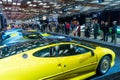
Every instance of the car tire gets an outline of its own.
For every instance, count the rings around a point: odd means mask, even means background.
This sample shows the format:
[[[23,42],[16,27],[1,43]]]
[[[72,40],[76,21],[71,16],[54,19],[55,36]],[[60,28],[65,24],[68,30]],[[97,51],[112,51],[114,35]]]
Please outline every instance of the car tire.
[[[110,68],[111,58],[108,56],[104,56],[101,60],[99,64],[97,69],[97,73],[100,75],[102,75],[106,73],[107,73]]]

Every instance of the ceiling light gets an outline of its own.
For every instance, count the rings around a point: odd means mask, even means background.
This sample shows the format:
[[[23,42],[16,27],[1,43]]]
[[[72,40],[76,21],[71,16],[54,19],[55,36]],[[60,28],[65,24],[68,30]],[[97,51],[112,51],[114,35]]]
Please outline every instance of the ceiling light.
[[[49,8],[51,6],[42,6],[45,8]]]
[[[99,3],[99,1],[98,0],[94,0],[89,3]]]
[[[66,6],[66,4],[63,4],[63,6]]]
[[[59,6],[55,7],[56,9],[60,9],[62,7],[57,7]]]
[[[43,16],[42,19],[45,20],[48,18],[45,16]]]
[[[48,12],[45,10],[40,10],[43,12]]]
[[[32,2],[28,1],[27,4],[30,4]]]
[[[11,10],[11,8],[8,9]]]
[[[55,5],[57,4],[53,5],[55,7],[58,5]]]
[[[0,1],[0,4],[2,4],[2,1]]]
[[[26,9],[21,9],[24,10]]]
[[[5,9],[8,9],[6,6]]]
[[[66,4],[69,6],[71,4]]]
[[[21,5],[21,3],[17,3],[17,5]]]
[[[19,10],[22,10],[20,7]]]
[[[38,4],[41,5],[43,5],[43,3]]]
[[[16,5],[16,3],[13,3],[13,5]]]
[[[32,4],[28,5],[31,6],[32,6]]]
[[[33,5],[33,7],[36,7],[38,5]]]

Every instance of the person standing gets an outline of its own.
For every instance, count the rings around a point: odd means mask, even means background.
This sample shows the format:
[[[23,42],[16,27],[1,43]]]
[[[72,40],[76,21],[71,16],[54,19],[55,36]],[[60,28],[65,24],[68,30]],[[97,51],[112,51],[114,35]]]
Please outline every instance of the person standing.
[[[45,26],[44,28],[45,23],[44,22],[41,26],[41,32],[45,32]]]
[[[62,23],[62,33],[65,34],[65,23]]]
[[[66,28],[67,22],[65,22],[64,25],[65,30],[65,34],[67,34],[67,29]]]
[[[105,23],[102,19],[100,27],[100,32],[101,40],[105,39],[104,38],[104,31],[103,30],[105,26]]]
[[[98,20],[95,20],[95,23],[93,24],[94,34],[94,39],[97,39],[98,34],[99,36],[100,25],[98,24]]]
[[[50,21],[48,25],[49,31],[50,32],[52,32],[52,28],[50,27],[52,27]]]
[[[105,22],[105,26],[103,28],[103,40],[107,42],[108,41],[109,29],[108,22]]]
[[[112,43],[116,43],[117,37],[116,39],[117,33],[117,21],[113,21],[113,26],[111,28],[111,39],[112,37],[111,41]]]
[[[77,36],[79,36],[80,38],[81,34],[81,27],[77,21],[77,27],[76,32],[77,30]]]
[[[66,34],[69,35],[70,31],[70,25],[69,21],[66,25]]]
[[[0,43],[2,40],[2,30],[0,30]]]
[[[86,23],[85,30],[85,37],[88,38],[90,37],[90,26],[87,24]]]

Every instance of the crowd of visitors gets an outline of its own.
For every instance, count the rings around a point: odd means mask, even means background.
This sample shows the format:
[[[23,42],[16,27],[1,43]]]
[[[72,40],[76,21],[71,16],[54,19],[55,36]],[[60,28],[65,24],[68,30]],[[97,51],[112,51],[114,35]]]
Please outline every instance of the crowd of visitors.
[[[56,22],[44,23],[40,24],[36,23],[37,24],[29,23],[23,23],[18,25],[12,24],[13,25],[9,25],[5,28],[3,30],[14,28],[23,28],[25,30],[40,30],[42,32],[54,32],[63,34],[76,36],[80,37],[84,35],[85,38],[90,38],[92,35],[94,39],[98,39],[98,36],[102,38],[100,39],[107,42],[108,41],[108,37],[112,36],[111,37],[111,41],[112,43],[116,43],[117,39],[117,21],[113,21],[112,26],[109,26],[107,20],[106,22],[102,20],[99,24],[98,21],[99,20],[92,20],[92,22],[90,23],[86,23],[84,26],[79,24],[79,22],[77,22],[74,24],[69,22],[61,23]]]

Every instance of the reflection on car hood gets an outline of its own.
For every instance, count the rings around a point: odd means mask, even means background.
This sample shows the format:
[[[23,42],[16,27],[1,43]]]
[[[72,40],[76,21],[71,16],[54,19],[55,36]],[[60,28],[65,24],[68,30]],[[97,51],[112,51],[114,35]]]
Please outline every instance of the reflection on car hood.
[[[63,36],[47,36],[43,38],[47,38],[50,39],[48,38],[58,39],[62,39],[66,37]]]
[[[16,37],[18,38],[15,37],[11,39],[11,38],[8,39],[2,42],[1,42],[0,46],[7,45],[11,45],[15,43],[15,44],[18,43],[28,41],[30,39],[26,39],[22,37]]]
[[[13,29],[2,32],[2,39],[4,40],[10,37],[14,37],[19,35],[21,32],[19,31],[22,31],[21,27],[20,29],[14,29],[13,27]]]

